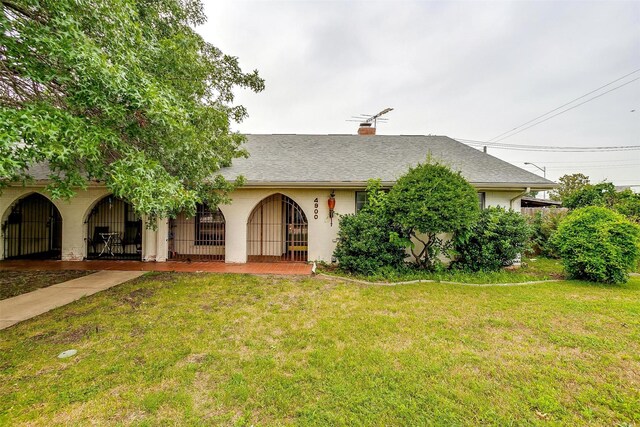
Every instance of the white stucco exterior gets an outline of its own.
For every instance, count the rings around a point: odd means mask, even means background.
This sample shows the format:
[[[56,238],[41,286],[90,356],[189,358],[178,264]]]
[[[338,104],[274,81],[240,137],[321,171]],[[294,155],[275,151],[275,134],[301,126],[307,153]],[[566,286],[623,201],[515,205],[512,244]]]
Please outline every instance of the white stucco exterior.
[[[253,209],[262,200],[277,193],[287,196],[300,206],[308,221],[308,260],[330,262],[335,245],[339,226],[339,215],[355,213],[355,192],[363,189],[301,188],[240,188],[231,194],[232,204],[219,206],[224,215],[226,223],[225,263],[247,263],[247,221]],[[86,222],[88,214],[97,203],[110,193],[105,187],[93,186],[86,190],[80,190],[75,197],[68,201],[53,200],[62,218],[62,260],[82,261],[87,255],[87,229]],[[159,221],[156,228],[143,227],[142,250],[142,261],[167,261],[169,224],[168,218]],[[13,205],[21,199],[35,192],[48,197],[41,185],[7,187],[0,196],[0,224],[4,224],[7,219]],[[519,211],[522,190],[501,190],[477,188],[485,194],[485,206],[501,206]],[[327,202],[332,189],[336,195],[335,215],[332,227]],[[0,259],[4,258],[4,227],[0,241]]]

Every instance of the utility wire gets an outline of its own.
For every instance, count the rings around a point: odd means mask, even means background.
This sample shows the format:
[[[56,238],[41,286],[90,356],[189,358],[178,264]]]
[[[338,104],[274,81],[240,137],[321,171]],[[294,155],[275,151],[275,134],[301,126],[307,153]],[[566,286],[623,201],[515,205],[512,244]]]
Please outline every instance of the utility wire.
[[[568,102],[548,112],[537,117],[514,128],[492,138],[488,142],[493,141],[501,137],[535,121],[567,106],[573,103],[606,87],[640,71],[640,68],[625,75],[602,86]]]
[[[640,150],[640,145],[614,146],[598,146],[594,147],[584,146],[552,146],[530,145],[521,145],[473,140],[461,138],[453,138],[465,144],[478,147],[481,146],[485,146],[496,149],[523,151],[544,151],[567,152],[588,152],[611,151],[627,151]]]
[[[509,138],[530,128],[536,126],[549,120],[557,116],[565,113],[589,102],[625,86],[638,80],[640,80],[640,76],[634,79],[613,88],[598,95],[588,99],[576,105],[561,111],[542,120],[532,124],[519,130],[520,131],[515,132],[496,140],[495,142],[498,142],[507,138]]]

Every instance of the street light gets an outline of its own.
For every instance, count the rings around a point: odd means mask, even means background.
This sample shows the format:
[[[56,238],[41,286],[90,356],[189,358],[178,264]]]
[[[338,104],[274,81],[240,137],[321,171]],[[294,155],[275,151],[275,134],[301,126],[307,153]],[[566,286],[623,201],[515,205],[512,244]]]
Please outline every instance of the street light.
[[[525,165],[530,165],[535,167],[541,171],[543,172],[543,176],[546,180],[546,166],[541,167],[533,163],[529,162],[524,162]],[[543,191],[543,199],[546,199],[546,191]]]

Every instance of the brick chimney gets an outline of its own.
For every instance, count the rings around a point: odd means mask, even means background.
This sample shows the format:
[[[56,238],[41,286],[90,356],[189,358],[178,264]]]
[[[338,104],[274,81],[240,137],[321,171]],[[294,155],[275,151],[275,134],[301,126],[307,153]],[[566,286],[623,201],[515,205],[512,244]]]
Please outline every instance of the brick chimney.
[[[371,126],[373,125],[372,124],[368,122],[362,122],[359,127],[358,130],[358,135],[375,135],[376,133],[376,128]]]

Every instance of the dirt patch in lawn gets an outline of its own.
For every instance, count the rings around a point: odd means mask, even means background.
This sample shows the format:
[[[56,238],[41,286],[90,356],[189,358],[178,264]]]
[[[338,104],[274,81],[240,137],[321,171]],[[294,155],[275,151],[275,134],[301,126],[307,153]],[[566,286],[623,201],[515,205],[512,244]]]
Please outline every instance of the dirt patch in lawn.
[[[133,291],[123,297],[121,301],[128,304],[133,308],[137,308],[146,300],[151,297],[155,294],[155,290],[147,288],[141,288]]]
[[[33,291],[42,288],[95,273],[97,271],[87,270],[42,271],[32,270],[34,271],[0,271],[0,300],[5,299]]]

